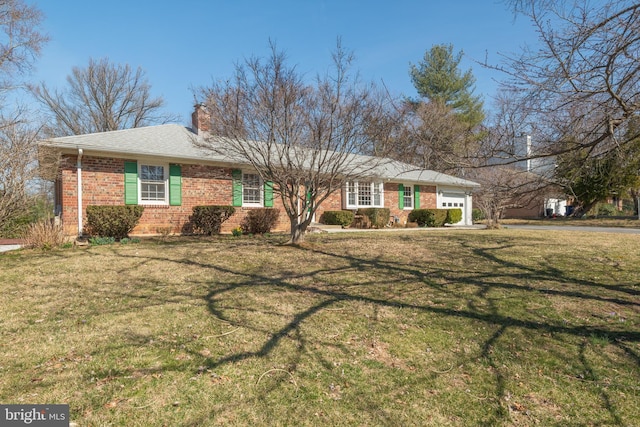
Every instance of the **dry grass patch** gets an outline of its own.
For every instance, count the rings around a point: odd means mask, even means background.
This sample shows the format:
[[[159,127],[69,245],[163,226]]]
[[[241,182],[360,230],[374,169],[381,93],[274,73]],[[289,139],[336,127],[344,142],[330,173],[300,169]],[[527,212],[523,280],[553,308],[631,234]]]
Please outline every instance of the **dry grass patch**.
[[[640,220],[636,217],[594,217],[582,218],[558,217],[556,218],[517,219],[501,219],[499,223],[506,225],[555,225],[578,226],[603,227],[640,228]]]
[[[70,403],[72,418],[81,425],[531,425],[632,425],[640,416],[640,330],[640,259],[637,236],[562,232],[490,231],[452,231],[312,235],[302,248],[281,246],[282,237],[182,239],[45,252],[29,250],[0,254],[1,347],[0,352],[0,402]]]

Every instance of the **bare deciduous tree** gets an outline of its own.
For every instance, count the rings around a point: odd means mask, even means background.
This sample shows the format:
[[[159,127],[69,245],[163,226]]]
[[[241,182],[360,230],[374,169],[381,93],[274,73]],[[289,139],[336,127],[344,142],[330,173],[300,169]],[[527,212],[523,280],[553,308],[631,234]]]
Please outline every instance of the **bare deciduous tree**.
[[[203,88],[200,93],[212,116],[211,133],[216,136],[209,139],[206,146],[235,160],[251,164],[265,181],[272,181],[275,194],[279,194],[290,222],[291,244],[300,242],[319,205],[333,193],[340,190],[347,180],[369,175],[383,160],[381,158],[356,155],[371,149],[371,139],[388,131],[383,96],[370,85],[363,85],[348,71],[353,58],[339,46],[333,54],[334,71],[330,75],[318,76],[313,84],[307,84],[295,68],[287,65],[285,56],[271,43],[271,56],[265,60],[254,58],[237,65],[233,80]]]
[[[0,118],[0,123],[4,123],[0,128],[0,231],[16,217],[25,213],[29,200],[29,185],[37,175],[36,148],[37,132],[14,119]]]
[[[553,185],[542,176],[510,166],[491,166],[471,170],[471,179],[480,184],[480,188],[474,191],[474,204],[484,215],[488,228],[498,228],[500,219],[507,209],[533,208],[537,206],[541,209],[546,196],[558,191]]]
[[[610,0],[606,2],[591,2],[586,0],[562,1],[514,0],[510,2],[516,11],[529,17],[537,31],[542,45],[538,50],[525,49],[521,56],[508,58],[506,67],[501,69],[511,76],[506,86],[519,94],[529,117],[540,125],[536,136],[544,145],[537,155],[544,156],[555,156],[569,151],[586,149],[595,155],[600,155],[636,139],[640,134],[628,132],[631,120],[640,113],[640,69],[638,65],[640,48],[640,3],[630,0]]]
[[[469,141],[468,127],[466,123],[460,120],[451,108],[440,102],[419,103],[414,112],[416,123],[412,137],[406,140],[414,142],[408,151],[403,147],[403,151],[411,153],[415,157],[413,163],[420,159],[418,166],[422,168],[448,172],[459,172],[459,168],[463,166],[466,150],[466,145]]]
[[[526,153],[515,153],[507,140],[493,139],[485,148],[506,164],[543,158],[538,164],[551,166],[567,159],[579,159],[554,168],[548,168],[546,177],[568,194],[577,195],[576,188],[600,185],[602,181],[601,167],[592,166],[607,163],[616,171],[626,167],[629,149],[640,134],[633,124],[640,113],[640,69],[638,65],[640,48],[640,3],[632,0],[609,0],[605,2],[591,2],[587,0],[556,1],[540,0],[506,0],[516,12],[527,17],[537,30],[540,44],[534,48],[525,47],[519,56],[507,57],[503,69],[509,77],[502,85],[509,97],[503,105],[509,109],[511,115],[502,115],[509,121],[497,124],[513,142],[522,130],[534,136],[534,147]],[[573,212],[580,216],[595,201],[588,196],[589,200],[576,200],[578,208]],[[609,180],[609,188],[603,188],[598,197],[603,197],[619,189]],[[619,161],[618,167],[609,163]]]
[[[23,111],[19,110],[9,113],[4,107],[0,117],[0,231],[18,216],[24,214],[29,200],[28,189],[31,181],[36,175],[36,165],[35,148],[36,132],[22,123]],[[20,77],[31,69],[33,62],[48,39],[41,31],[42,14],[36,7],[26,5],[22,0],[0,0],[0,97],[4,97],[10,91],[21,85]]]
[[[28,6],[21,0],[0,0],[0,90],[5,91],[15,88],[17,83],[16,77],[30,69],[34,60],[39,54],[42,47],[48,39],[39,29],[43,18],[40,10],[33,6]]]
[[[400,107],[392,109],[389,113],[389,118],[391,125],[387,127],[387,138],[383,138],[381,144],[376,146],[374,152],[414,166],[421,169],[428,169],[460,175],[465,175],[465,169],[474,166],[477,162],[479,145],[469,131],[468,125],[459,119],[453,109],[439,102],[403,102]]]
[[[86,68],[74,67],[71,74],[67,78],[68,88],[63,91],[50,91],[44,83],[31,87],[32,92],[37,100],[45,107],[47,114],[51,116],[54,124],[45,129],[46,133],[56,136],[74,135],[119,130],[169,122],[175,120],[175,116],[162,112],[165,104],[162,97],[152,97],[151,88],[142,69],[133,70],[129,65],[112,64],[107,58],[98,61],[91,59]]]

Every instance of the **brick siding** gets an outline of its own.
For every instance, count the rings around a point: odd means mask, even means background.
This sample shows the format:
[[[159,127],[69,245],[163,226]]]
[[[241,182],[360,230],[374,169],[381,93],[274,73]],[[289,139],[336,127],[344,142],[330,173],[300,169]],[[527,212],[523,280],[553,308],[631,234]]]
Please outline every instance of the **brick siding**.
[[[187,233],[191,232],[189,218],[195,205],[232,205],[232,169],[205,165],[182,164],[182,202],[181,206],[157,205],[145,205],[145,210],[139,223],[133,231],[131,235],[148,235],[159,234],[160,230],[170,227],[172,233]],[[127,159],[86,156],[82,158],[83,216],[86,225],[86,206],[91,205],[124,205],[124,164]],[[57,186],[63,225],[67,235],[76,235],[78,227],[77,216],[77,181],[76,156],[64,156]],[[406,223],[410,209],[402,210],[398,208],[398,183],[384,183],[384,198],[385,206],[390,208],[391,219],[398,217],[401,224]],[[337,191],[322,203],[315,214],[318,222],[325,211],[342,209],[342,191]],[[420,190],[420,208],[436,208],[436,187],[421,185]],[[236,207],[236,213],[222,225],[222,233],[228,233],[239,225],[246,216],[248,211],[256,208]],[[274,194],[274,207],[280,208],[280,215],[276,226],[273,231],[289,231],[289,220],[276,194]]]
[[[161,230],[170,226],[172,233],[190,233],[189,218],[195,205],[232,205],[232,187],[231,168],[200,165],[182,164],[182,202],[181,206],[157,205],[146,205],[140,221],[131,234],[136,235],[148,235],[159,234]],[[83,221],[86,225],[86,206],[91,205],[124,205],[124,163],[129,159],[121,159],[84,156],[82,162]],[[76,235],[78,227],[77,214],[77,173],[75,156],[67,156],[62,163],[60,176],[61,198],[58,202],[61,206],[62,220],[66,235]],[[234,215],[222,225],[222,233],[229,232],[240,224],[251,208],[237,207]],[[284,210],[280,208],[280,215],[274,231],[289,231],[289,221]],[[278,197],[274,194],[274,206],[279,207]]]
[[[383,189],[384,206],[390,208],[390,221],[397,217],[400,224],[406,224],[408,216],[412,209],[399,209],[399,183],[385,183]],[[343,210],[342,197],[342,192],[338,191],[325,200],[316,212],[316,220],[320,222],[322,214],[326,211]],[[437,203],[436,186],[420,185],[420,208],[437,208]]]

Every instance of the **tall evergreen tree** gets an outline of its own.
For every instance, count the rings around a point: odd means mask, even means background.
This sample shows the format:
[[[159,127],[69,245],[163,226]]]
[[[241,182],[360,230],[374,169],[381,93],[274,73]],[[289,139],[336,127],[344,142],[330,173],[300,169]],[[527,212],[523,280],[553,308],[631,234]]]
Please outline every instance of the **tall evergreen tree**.
[[[473,94],[474,90],[475,78],[470,69],[462,73],[459,67],[463,54],[462,50],[454,55],[452,44],[433,45],[430,50],[426,52],[422,61],[417,65],[411,65],[410,74],[414,85],[419,95],[431,102],[442,104],[450,108],[471,128],[480,124],[484,119],[483,104],[481,97]]]

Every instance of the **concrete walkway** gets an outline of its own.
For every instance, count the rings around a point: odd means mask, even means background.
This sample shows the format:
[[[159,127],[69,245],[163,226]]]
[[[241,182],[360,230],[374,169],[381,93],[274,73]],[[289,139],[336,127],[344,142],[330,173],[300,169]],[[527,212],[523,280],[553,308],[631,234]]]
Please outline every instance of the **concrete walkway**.
[[[314,223],[309,226],[308,231],[311,232],[317,231],[321,232],[336,233],[370,232],[404,232],[408,231],[413,232],[428,231],[449,230],[453,229],[460,230],[478,230],[485,229],[486,225],[476,225],[466,226],[462,225],[458,226],[450,226],[435,228],[437,227],[421,227],[407,228],[397,227],[399,228],[391,227],[387,227],[380,229],[343,228],[338,225],[332,225],[316,224]]]
[[[0,252],[4,252],[19,249],[22,247],[22,241],[18,239],[0,239]]]
[[[0,252],[5,252],[19,249],[23,246],[19,245],[0,245]]]

